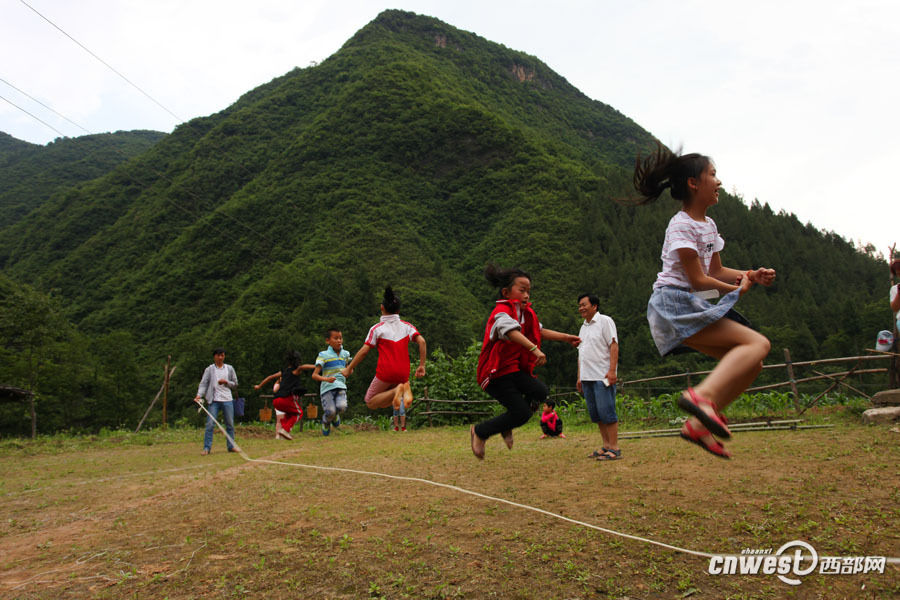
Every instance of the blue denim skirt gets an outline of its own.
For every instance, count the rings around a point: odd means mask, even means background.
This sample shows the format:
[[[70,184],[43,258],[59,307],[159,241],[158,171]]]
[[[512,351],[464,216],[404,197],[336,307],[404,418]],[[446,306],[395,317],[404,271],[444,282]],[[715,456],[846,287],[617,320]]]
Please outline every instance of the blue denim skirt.
[[[682,345],[684,340],[726,316],[744,324],[750,324],[732,309],[739,298],[739,288],[720,298],[717,304],[713,304],[696,296],[687,289],[669,286],[654,289],[648,304],[647,315],[651,334],[661,356],[671,353]]]

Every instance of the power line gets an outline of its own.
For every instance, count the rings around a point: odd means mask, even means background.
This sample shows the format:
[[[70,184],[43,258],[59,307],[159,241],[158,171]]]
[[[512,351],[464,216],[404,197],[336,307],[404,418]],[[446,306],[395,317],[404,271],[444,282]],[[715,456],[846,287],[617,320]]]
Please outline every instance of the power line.
[[[183,119],[170,110],[165,106],[150,95],[97,55],[65,31],[48,18],[42,14],[24,0],[20,0],[20,2],[80,47],[137,90],[181,123]]]
[[[211,221],[207,225],[238,246],[242,246],[270,265],[277,264],[270,256],[261,253],[245,242],[238,239]],[[90,135],[94,135],[93,133],[9,82],[1,78],[2,82],[69,122],[83,130]],[[255,238],[266,239],[266,237],[242,220],[221,210],[219,214],[233,221],[251,233]],[[163,193],[162,200],[177,209],[188,214],[197,222],[201,219],[200,215],[182,205]],[[363,311],[357,308],[352,308],[344,302],[322,290],[317,290],[318,294],[323,295],[352,313],[363,315]],[[173,187],[176,181],[165,173],[153,167],[151,163],[147,162],[147,167],[157,176]],[[124,175],[146,191],[150,190],[150,184],[138,178],[132,173],[126,171]],[[64,137],[62,133],[32,114],[1,96],[1,98],[40,122],[46,125]],[[184,188],[186,193],[203,206],[208,204],[197,194],[189,188]],[[113,150],[125,159],[131,158],[120,149],[113,145]],[[225,158],[231,158],[224,150],[212,144]],[[254,174],[242,164],[238,162],[249,175]],[[311,292],[309,289],[303,301],[305,302]],[[207,206],[212,209],[216,207]]]
[[[156,104],[181,123],[189,124],[130,80],[125,76],[53,22],[30,5],[24,0],[20,0],[20,2],[72,41],[97,60]],[[246,165],[230,156],[230,154],[217,145],[207,136],[206,141],[222,155],[226,159],[242,168],[248,174],[253,176],[254,174]],[[259,238],[265,239],[265,236],[256,231],[241,220],[222,211],[221,214],[233,220]],[[198,220],[199,216],[165,196],[163,199],[170,204],[191,215]],[[269,257],[261,254],[247,244],[243,244],[253,253],[273,265],[275,261]],[[163,173],[148,165],[157,175],[171,184],[175,182]],[[320,290],[319,293],[338,303],[346,308],[350,308],[343,302]],[[215,229],[236,243],[240,244],[240,242],[216,226],[210,225]],[[199,201],[203,200],[191,190],[186,189],[187,193]],[[282,199],[295,208],[298,208],[289,198],[285,197]],[[56,111],[36,100],[35,101],[57,114]],[[145,189],[149,189],[149,185],[138,181]],[[40,121],[38,118],[24,111],[31,116]],[[362,313],[361,311],[355,310],[354,312]],[[67,118],[63,117],[68,121],[74,123]],[[129,176],[136,181],[133,175]],[[83,127],[77,126],[86,131]],[[53,130],[59,132],[54,127]]]
[[[67,136],[51,125],[47,123],[18,105],[1,95],[0,94],[0,98],[19,110],[23,112],[57,133],[61,136],[65,137]]]
[[[0,78],[2,82],[84,131],[93,136],[92,132],[60,113],[4,79]],[[265,237],[242,221],[222,210],[220,214],[242,226],[255,236],[261,238]],[[190,210],[185,208],[163,194],[163,200],[192,216],[195,220],[199,220],[200,216]],[[62,133],[32,114],[13,103],[4,97],[0,96],[4,100],[55,131],[65,138]],[[163,172],[158,170],[148,163],[147,165],[156,175],[173,186],[176,182]],[[238,240],[211,222],[209,225],[236,244],[241,244]],[[150,190],[150,185],[136,178],[133,174],[129,173],[127,176],[146,190]],[[261,258],[271,262],[271,259],[245,244],[249,250]],[[113,145],[113,150],[126,160],[132,158]],[[200,203],[204,200],[191,190],[186,188],[187,193]]]
[[[60,32],[87,52],[93,57],[143,94],[177,120],[179,124],[186,124],[192,127],[189,122],[184,120],[131,81],[124,75],[82,44],[56,24],[32,7],[24,0],[19,1]],[[205,141],[232,163],[238,166],[253,177],[254,173],[240,161],[235,159],[207,136]],[[300,210],[288,197],[283,199],[294,208]],[[34,100],[43,106],[54,112],[52,109],[36,100]]]
[[[0,77],[0,82],[2,82],[25,96],[73,125],[77,127],[86,133],[91,135],[91,132],[82,126],[63,115],[44,103],[30,95],[4,79]]]
[[[85,46],[48,18],[29,5],[25,0],[20,0],[20,2],[88,53],[94,58],[136,89],[177,120],[178,124],[190,124],[176,114],[141,88],[135,84],[123,74]],[[233,158],[213,141],[207,137],[207,142],[223,155],[227,159],[241,168],[248,174],[253,175],[253,172],[241,162]],[[44,106],[53,112],[57,112],[36,100],[35,101]],[[287,202],[295,208],[299,208],[288,199]]]

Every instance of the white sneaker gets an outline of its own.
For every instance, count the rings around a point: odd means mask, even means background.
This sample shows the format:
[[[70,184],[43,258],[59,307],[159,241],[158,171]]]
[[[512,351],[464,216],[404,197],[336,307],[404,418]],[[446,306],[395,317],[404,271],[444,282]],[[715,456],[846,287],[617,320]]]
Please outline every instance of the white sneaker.
[[[276,428],[276,439],[279,435],[280,436],[287,440],[292,440],[292,436],[286,431],[283,429],[279,427],[280,428]]]

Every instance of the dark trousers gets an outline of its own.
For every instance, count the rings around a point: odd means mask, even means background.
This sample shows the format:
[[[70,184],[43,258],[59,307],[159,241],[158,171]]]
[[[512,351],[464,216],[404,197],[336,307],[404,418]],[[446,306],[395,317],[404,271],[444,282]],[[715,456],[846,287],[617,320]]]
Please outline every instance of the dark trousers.
[[[522,371],[518,371],[495,379],[484,390],[506,408],[506,412],[475,425],[475,433],[479,438],[486,439],[496,434],[519,427],[528,422],[535,410],[546,400],[548,392],[547,387],[539,380]]]
[[[555,428],[551,428],[548,424],[541,420],[541,427],[543,434],[553,437],[559,436],[563,431],[563,424],[562,419],[558,417],[556,421]]]

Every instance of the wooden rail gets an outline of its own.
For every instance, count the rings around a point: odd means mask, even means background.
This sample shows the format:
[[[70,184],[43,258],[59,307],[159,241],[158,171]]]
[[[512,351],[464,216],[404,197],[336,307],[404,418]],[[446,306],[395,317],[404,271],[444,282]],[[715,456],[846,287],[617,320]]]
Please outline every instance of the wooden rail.
[[[787,373],[788,381],[747,388],[746,393],[758,392],[790,386],[795,408],[798,414],[802,414],[808,409],[816,404],[820,398],[839,385],[847,388],[868,398],[866,394],[844,381],[849,375],[857,375],[881,373],[890,373],[890,368],[879,368],[861,369],[857,368],[864,361],[895,358],[894,353],[871,350],[876,356],[868,355],[795,362],[791,361],[789,349],[784,349],[785,363],[763,365],[763,369],[785,368]],[[834,373],[824,373],[814,370],[815,376],[796,378],[794,368],[799,367],[810,367],[819,365],[843,363],[853,362],[857,363],[848,370]],[[797,385],[822,380],[830,380],[833,384],[804,406],[801,403]],[[657,381],[685,378],[689,387],[691,383],[691,377],[707,375],[713,371],[690,372],[625,381],[620,383],[620,389],[624,389],[628,385]]]
[[[863,356],[816,360],[812,361],[794,362],[790,363],[793,367],[822,365],[857,360],[874,360],[890,358],[888,354],[882,355],[880,352],[878,356]],[[707,370],[705,371],[691,372],[687,372],[671,375],[658,376],[620,382],[616,385],[626,386],[625,385],[685,377],[708,375],[713,371]],[[763,369],[786,368],[789,363],[780,363],[778,364],[763,365]]]

